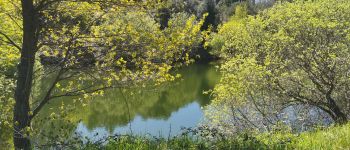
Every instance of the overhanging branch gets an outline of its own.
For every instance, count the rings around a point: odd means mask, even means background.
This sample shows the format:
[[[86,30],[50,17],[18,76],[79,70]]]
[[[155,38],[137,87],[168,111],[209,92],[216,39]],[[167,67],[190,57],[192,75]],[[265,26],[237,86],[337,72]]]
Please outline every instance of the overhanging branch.
[[[14,42],[9,36],[4,33],[0,31],[0,35],[4,36],[9,42],[9,43],[17,48],[17,49],[21,51],[22,49],[19,45]]]

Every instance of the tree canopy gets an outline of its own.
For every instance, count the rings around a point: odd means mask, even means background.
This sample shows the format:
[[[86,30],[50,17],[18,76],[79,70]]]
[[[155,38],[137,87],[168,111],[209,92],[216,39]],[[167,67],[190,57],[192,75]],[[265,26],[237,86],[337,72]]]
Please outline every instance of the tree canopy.
[[[1,74],[7,74],[6,78],[1,75],[1,82],[7,78],[13,78],[16,83],[15,87],[14,97],[15,101],[13,126],[9,125],[15,132],[14,141],[17,148],[29,148],[30,125],[32,120],[48,102],[58,98],[83,95],[84,100],[89,96],[103,95],[103,90],[109,88],[122,88],[134,84],[155,80],[157,84],[180,77],[169,73],[171,69],[193,62],[193,57],[191,51],[201,43],[206,32],[200,31],[204,18],[198,18],[193,15],[182,13],[173,14],[170,18],[168,28],[161,29],[154,16],[158,5],[162,2],[154,1],[72,1],[50,0],[37,0],[7,1],[0,1],[0,16],[2,20],[0,24],[0,62]],[[41,87],[40,82],[53,81]],[[1,104],[12,103],[4,100],[1,96]],[[6,109],[11,108],[12,104],[6,104]],[[12,118],[8,116],[6,122],[11,122]],[[7,92],[8,88],[0,88]],[[1,121],[3,121],[3,114],[1,114]],[[7,117],[9,114],[4,113]],[[53,80],[46,80],[48,78]]]
[[[261,12],[255,16],[250,16],[239,19],[235,19],[225,24],[219,29],[218,34],[214,35],[208,45],[213,49],[213,53],[220,55],[225,61],[220,70],[223,75],[220,82],[213,91],[214,102],[217,106],[230,107],[230,110],[239,111],[241,106],[252,103],[254,110],[261,116],[275,116],[288,106],[301,105],[315,107],[327,113],[336,123],[344,123],[349,117],[349,83],[350,27],[350,3],[345,0],[319,0],[315,1],[298,1],[291,3],[280,3],[269,9]]]

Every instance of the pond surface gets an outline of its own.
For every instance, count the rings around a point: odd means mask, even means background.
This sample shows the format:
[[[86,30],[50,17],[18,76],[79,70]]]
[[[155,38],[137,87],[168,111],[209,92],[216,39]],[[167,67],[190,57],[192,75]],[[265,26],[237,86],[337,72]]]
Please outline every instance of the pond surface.
[[[171,82],[154,89],[143,89],[139,88],[127,89],[112,89],[105,92],[104,96],[93,97],[86,106],[75,106],[74,113],[70,114],[74,120],[80,120],[73,130],[81,135],[93,139],[99,139],[108,135],[121,134],[148,135],[166,137],[176,135],[180,133],[182,127],[195,127],[203,118],[203,112],[201,107],[206,106],[210,100],[209,95],[203,94],[203,92],[213,88],[218,81],[219,77],[219,73],[215,69],[214,65],[204,64],[195,64],[183,68],[176,72],[182,74],[182,79]],[[51,109],[61,107],[62,100],[48,104],[43,114],[49,114]],[[66,98],[62,101],[68,104],[71,100]]]

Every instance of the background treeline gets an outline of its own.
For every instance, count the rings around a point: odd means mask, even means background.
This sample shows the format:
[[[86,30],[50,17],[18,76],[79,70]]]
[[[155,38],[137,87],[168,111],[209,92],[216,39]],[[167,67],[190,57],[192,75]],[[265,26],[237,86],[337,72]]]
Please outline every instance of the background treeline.
[[[162,28],[167,26],[167,20],[170,18],[171,14],[182,12],[185,12],[189,14],[193,14],[199,17],[208,12],[208,16],[206,19],[202,29],[207,29],[210,25],[214,27],[214,30],[220,24],[230,20],[230,18],[234,13],[235,7],[243,3],[247,4],[248,8],[248,14],[253,15],[258,13],[258,11],[265,9],[272,6],[276,2],[273,0],[263,0],[259,1],[251,0],[185,0],[170,0],[165,3],[163,7],[158,10],[159,12],[157,15]]]

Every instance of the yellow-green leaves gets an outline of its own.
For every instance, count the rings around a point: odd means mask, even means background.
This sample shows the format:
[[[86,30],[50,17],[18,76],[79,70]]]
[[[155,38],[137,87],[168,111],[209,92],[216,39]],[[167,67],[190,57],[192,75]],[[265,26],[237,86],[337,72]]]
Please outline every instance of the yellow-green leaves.
[[[18,60],[19,56],[19,49],[21,46],[21,42],[22,30],[21,32],[22,24],[22,20],[21,22],[19,11],[17,7],[15,6],[19,4],[19,1],[16,0],[10,3],[6,1],[0,1],[0,19],[1,17],[0,26],[0,69],[1,69],[0,73],[5,73],[5,74],[13,76],[14,74],[15,66]]]
[[[266,77],[270,75],[270,72],[265,68],[267,66],[259,65],[255,58],[256,57],[248,58],[243,58],[240,54],[233,59],[230,60],[221,67],[221,71],[223,75],[221,79],[219,84],[214,88],[215,101],[213,102],[219,103],[231,101],[237,106],[244,104],[246,102],[246,98],[251,94],[257,93],[265,87],[263,85],[267,83]]]
[[[225,61],[221,68],[223,76],[220,82],[213,91],[215,102],[219,104],[232,104],[236,107],[254,100],[258,103],[264,103],[268,102],[271,106],[265,108],[267,112],[274,112],[268,109],[273,107],[282,108],[288,105],[299,104],[309,105],[310,104],[330,110],[329,105],[329,97],[336,102],[340,110],[347,114],[348,110],[340,105],[348,105],[347,95],[348,87],[350,83],[348,79],[350,70],[350,45],[350,41],[348,37],[350,32],[350,3],[345,0],[318,0],[316,1],[298,1],[291,3],[283,3],[277,4],[270,9],[264,11],[255,16],[249,16],[243,19],[234,19],[223,25],[219,28],[219,32],[212,37],[207,45],[213,49],[213,53],[222,57]]]
[[[14,99],[10,97],[12,97],[13,93],[12,89],[14,88],[14,81],[11,80],[6,78],[5,76],[0,74],[0,130],[1,130],[0,134],[0,138],[3,142],[0,142],[0,146],[6,148],[10,148],[11,143],[11,139],[13,116],[12,110],[14,105]]]
[[[12,97],[14,93],[13,90],[15,83],[10,77],[14,77],[16,70],[16,65],[18,62],[19,54],[21,46],[22,26],[21,16],[20,11],[16,6],[21,2],[17,0],[10,1],[12,2],[2,0],[0,3],[0,66],[0,132],[0,147],[7,149],[11,149],[12,141],[11,135],[13,122],[13,114],[12,112],[14,104],[14,100]]]
[[[119,73],[122,77],[118,79],[126,78],[128,81],[133,80],[140,80],[156,79],[159,83],[164,81],[173,80],[174,78],[169,72],[173,66],[179,66],[183,64],[188,64],[193,61],[189,54],[190,54],[193,49],[201,43],[203,35],[200,28],[203,23],[204,19],[197,21],[195,17],[182,13],[176,14],[169,20],[169,27],[162,30],[159,25],[150,15],[145,12],[134,10],[116,10],[110,12],[103,16],[101,23],[92,27],[92,36],[97,38],[92,38],[93,42],[99,45],[105,45],[102,48],[96,49],[95,53],[106,53],[108,57],[103,57],[103,63],[96,66],[103,70],[110,70],[111,67],[115,67],[115,71]]]

